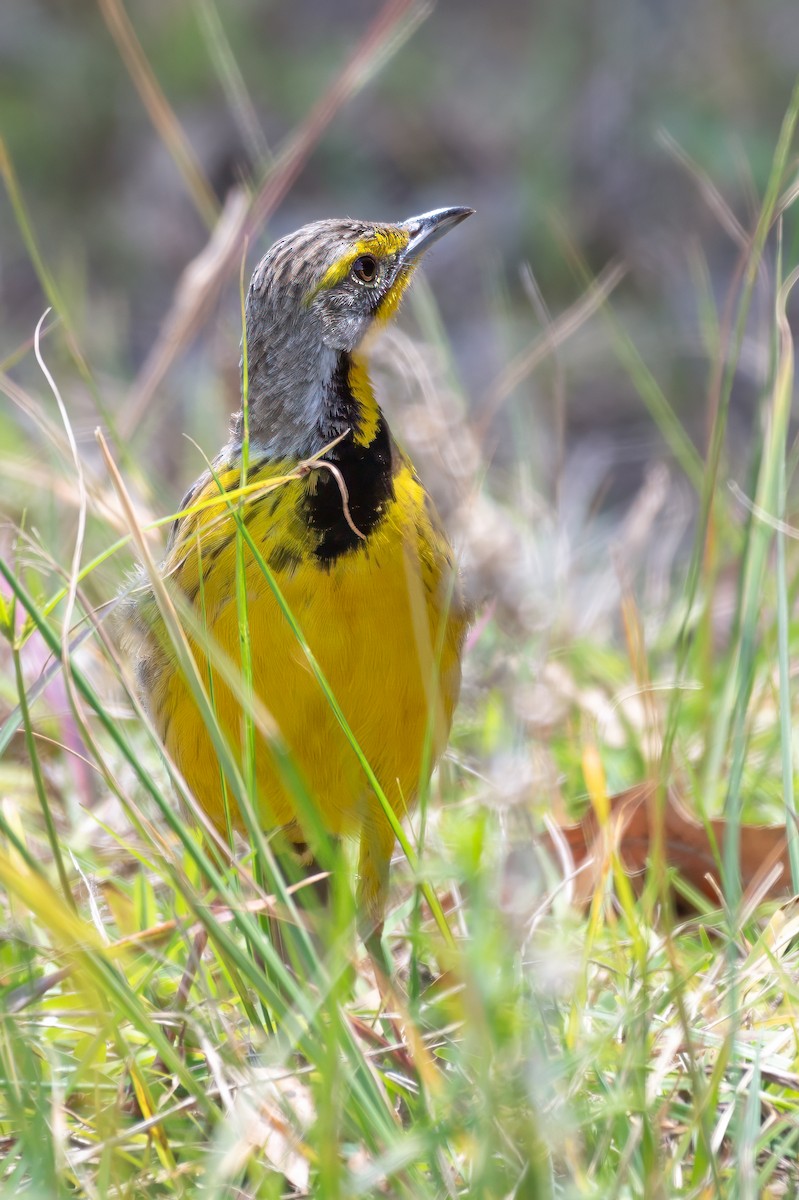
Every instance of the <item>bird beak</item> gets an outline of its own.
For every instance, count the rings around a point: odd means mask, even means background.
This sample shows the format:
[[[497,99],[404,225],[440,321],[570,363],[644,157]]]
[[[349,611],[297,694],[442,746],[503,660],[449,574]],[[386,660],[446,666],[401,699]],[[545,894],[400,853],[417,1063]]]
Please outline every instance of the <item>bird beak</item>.
[[[409,233],[409,241],[402,255],[402,261],[405,263],[414,261],[436,241],[462,221],[473,214],[475,210],[467,207],[452,207],[433,210],[400,223],[400,227]]]

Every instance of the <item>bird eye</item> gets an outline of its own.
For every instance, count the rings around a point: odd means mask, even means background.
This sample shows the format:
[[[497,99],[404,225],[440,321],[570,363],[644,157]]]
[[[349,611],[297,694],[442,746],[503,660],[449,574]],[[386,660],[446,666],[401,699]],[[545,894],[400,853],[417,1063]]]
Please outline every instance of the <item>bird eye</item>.
[[[371,284],[375,282],[378,272],[378,264],[376,259],[371,255],[362,255],[356,259],[351,269],[351,273],[353,278],[364,284]]]

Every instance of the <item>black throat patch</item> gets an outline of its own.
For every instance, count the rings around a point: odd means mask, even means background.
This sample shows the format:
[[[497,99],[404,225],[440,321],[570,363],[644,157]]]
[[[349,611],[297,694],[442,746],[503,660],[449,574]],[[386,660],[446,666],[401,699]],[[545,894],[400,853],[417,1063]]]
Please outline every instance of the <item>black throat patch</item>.
[[[366,538],[384,515],[386,506],[394,497],[394,455],[390,431],[381,413],[373,439],[366,445],[358,445],[354,439],[360,427],[360,411],[349,385],[350,357],[343,353],[331,383],[330,399],[326,409],[325,427],[319,430],[325,442],[331,441],[347,429],[351,430],[321,461],[331,462],[340,472],[348,492],[348,507],[352,523]],[[313,471],[304,503],[308,525],[318,533],[319,540],[314,553],[318,561],[329,566],[337,557],[365,544],[346,519],[341,488],[333,472],[321,468]]]

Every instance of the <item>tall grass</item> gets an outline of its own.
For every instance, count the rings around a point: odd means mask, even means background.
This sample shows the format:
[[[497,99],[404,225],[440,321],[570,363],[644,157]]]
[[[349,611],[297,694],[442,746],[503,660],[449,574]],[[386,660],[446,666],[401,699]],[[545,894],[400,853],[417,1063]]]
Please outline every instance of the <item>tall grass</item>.
[[[777,140],[769,182],[722,314],[704,297],[709,339],[707,452],[695,448],[615,304],[625,284],[617,270],[593,282],[567,231],[559,236],[581,296],[494,384],[490,405],[516,404],[514,420],[524,422],[527,379],[590,320],[602,331],[697,495],[691,559],[674,564],[665,621],[655,630],[634,595],[638,562],[624,562],[624,641],[515,635],[488,613],[479,619],[467,650],[465,695],[451,744],[422,815],[399,827],[387,936],[395,968],[390,988],[379,980],[356,932],[351,847],[327,846],[309,798],[296,794],[333,887],[330,904],[319,908],[258,823],[253,771],[237,762],[216,724],[213,689],[197,670],[186,640],[204,632],[158,582],[164,518],[147,513],[147,458],[114,454],[114,420],[91,461],[74,448],[69,360],[104,405],[69,309],[42,258],[23,192],[6,157],[3,172],[23,238],[57,318],[40,345],[53,382],[34,392],[7,377],[19,355],[11,348],[0,384],[23,412],[22,450],[58,470],[34,472],[14,503],[0,564],[6,700],[11,714],[0,729],[0,881],[5,891],[0,960],[0,1186],[4,1195],[64,1196],[373,1197],[755,1197],[796,1195],[799,1118],[797,907],[761,904],[765,889],[742,889],[737,854],[745,819],[784,819],[791,835],[793,888],[799,890],[792,739],[798,562],[792,518],[794,456],[789,423],[795,364],[787,311],[797,268],[778,229],[794,219],[791,174],[798,91]],[[145,561],[179,660],[212,733],[229,789],[247,823],[248,838],[222,837],[208,827],[174,764],[164,758],[98,606],[112,597],[134,558]],[[700,816],[725,813],[721,895],[686,918],[674,912],[667,841],[654,841],[649,885],[639,896],[625,875],[608,812],[608,792],[650,770],[679,785]],[[392,4],[288,148],[275,156],[257,199],[237,210],[216,263],[222,276],[240,256],[243,229],[281,196],[320,129],[419,15],[414,6]],[[465,520],[473,571],[491,558],[474,531],[479,519],[492,541],[509,529],[520,564],[548,556],[559,533],[554,503],[530,527],[528,464],[517,463],[515,500],[494,493],[490,463],[475,462],[451,521]],[[771,364],[745,479],[731,494],[725,465],[726,417],[743,336],[754,293],[770,297]],[[536,848],[545,808],[575,811],[589,801],[607,834],[590,908],[572,906],[569,868]],[[399,369],[431,409],[449,395],[453,443],[483,448],[453,372],[404,355]],[[248,621],[241,566],[250,555],[279,594],[241,515],[247,480],[228,512],[238,528],[243,680],[219,663],[244,700],[249,734],[275,732],[247,677]],[[204,211],[208,200],[159,92],[148,92]],[[185,308],[179,298],[164,328],[192,330],[216,286],[216,274]],[[429,294],[421,291],[416,311],[446,365],[449,350]],[[133,393],[143,414],[169,361],[157,352]],[[719,596],[733,579],[734,616],[727,636],[718,633]],[[8,477],[23,478],[13,450],[6,453]],[[320,687],[338,705],[311,656]]]

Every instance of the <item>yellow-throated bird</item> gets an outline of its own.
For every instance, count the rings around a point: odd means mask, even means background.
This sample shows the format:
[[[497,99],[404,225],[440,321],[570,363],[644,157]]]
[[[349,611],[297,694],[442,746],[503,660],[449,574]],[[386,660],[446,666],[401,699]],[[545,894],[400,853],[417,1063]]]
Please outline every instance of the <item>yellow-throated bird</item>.
[[[423,251],[473,211],[453,206],[394,224],[326,219],[306,226],[275,243],[254,271],[246,303],[245,406],[235,418],[230,441],[184,499],[169,541],[162,574],[192,607],[196,621],[187,636],[202,679],[210,682],[217,721],[238,761],[242,761],[242,694],[218,668],[221,655],[241,673],[240,615],[237,600],[237,525],[228,496],[246,482],[243,518],[395,813],[402,816],[413,803],[422,780],[444,748],[460,686],[460,658],[466,622],[450,546],[410,461],[397,446],[373,394],[363,353],[366,336],[395,312]],[[381,927],[394,833],[256,557],[244,547],[253,691],[271,715],[329,834],[360,836],[359,911],[363,931]],[[211,736],[176,659],[148,584],[140,584],[125,601],[129,641],[136,656],[139,686],[157,731],[203,809],[220,829],[225,829],[225,793]],[[258,798],[264,829],[284,828],[292,840],[304,840],[296,803],[268,738],[258,734],[254,751]],[[315,455],[320,466],[269,488]],[[242,446],[247,438],[247,480],[242,480]]]

